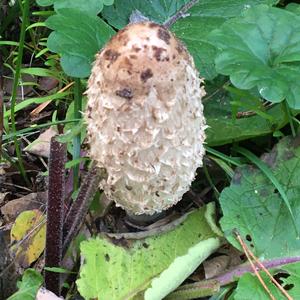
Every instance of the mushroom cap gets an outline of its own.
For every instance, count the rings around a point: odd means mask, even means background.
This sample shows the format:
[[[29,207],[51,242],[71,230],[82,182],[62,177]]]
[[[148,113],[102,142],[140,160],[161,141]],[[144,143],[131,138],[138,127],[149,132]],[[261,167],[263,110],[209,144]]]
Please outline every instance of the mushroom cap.
[[[151,22],[144,22],[129,25],[117,33],[97,55],[88,84],[88,103],[85,115],[87,126],[91,158],[97,162],[98,166],[107,169],[108,179],[101,181],[100,186],[108,197],[132,214],[152,214],[164,210],[177,203],[188,189],[195,176],[197,167],[201,166],[204,153],[205,128],[206,128],[201,99],[205,93],[192,58],[181,42],[169,31],[164,27]]]

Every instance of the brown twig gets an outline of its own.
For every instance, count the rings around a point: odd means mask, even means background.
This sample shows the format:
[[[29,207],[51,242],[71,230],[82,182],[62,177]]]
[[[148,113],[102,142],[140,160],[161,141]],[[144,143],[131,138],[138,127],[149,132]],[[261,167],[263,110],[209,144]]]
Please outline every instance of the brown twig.
[[[2,156],[2,144],[3,126],[3,113],[4,97],[4,93],[3,89],[4,85],[3,72],[4,72],[3,68],[3,64],[2,55],[0,51],[0,160]]]
[[[251,266],[253,271],[257,277],[263,287],[268,294],[270,298],[270,299],[275,300],[277,300],[276,299],[268,288],[260,275],[249,254],[249,250],[245,243],[242,239],[240,235],[237,231],[238,230],[234,230],[234,235],[235,233],[236,238],[242,247],[247,258]]]
[[[30,112],[30,116],[33,117],[37,115],[47,107],[52,101],[53,100],[49,100],[41,104],[34,109]],[[71,82],[57,92],[58,93],[62,93],[71,87],[74,83],[75,82]]]
[[[166,21],[165,21],[163,25],[168,28],[169,28],[180,19],[184,17],[188,10],[192,8],[195,4],[197,4],[199,0],[192,0],[188,2],[188,3],[181,7],[181,8],[176,14],[171,17]]]
[[[266,273],[271,280],[277,287],[288,300],[293,300],[293,299],[287,292],[278,282],[271,274],[268,270],[259,260],[247,246],[245,245],[247,247],[248,251],[249,254],[256,263],[260,268],[261,269]]]

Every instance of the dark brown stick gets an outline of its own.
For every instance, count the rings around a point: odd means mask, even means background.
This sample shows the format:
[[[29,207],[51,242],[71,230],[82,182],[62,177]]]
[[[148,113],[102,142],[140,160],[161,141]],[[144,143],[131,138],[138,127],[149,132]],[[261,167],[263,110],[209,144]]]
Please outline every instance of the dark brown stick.
[[[106,173],[104,169],[98,169],[94,163],[90,170],[84,179],[82,184],[78,195],[76,199],[71,206],[69,210],[65,219],[63,231],[63,241],[64,239],[63,248],[63,254],[64,256],[69,245],[72,240],[77,234],[85,218],[94,195],[98,188],[100,180],[106,178]]]
[[[2,156],[2,144],[3,126],[3,113],[4,97],[4,93],[3,88],[4,84],[3,75],[4,70],[3,69],[3,60],[1,50],[0,53],[0,160]]]
[[[65,188],[65,173],[66,151],[66,144],[58,143],[53,136],[51,140],[49,164],[49,180],[48,195],[47,218],[46,244],[45,251],[45,267],[60,267],[62,259],[62,244],[63,232],[64,210]],[[60,297],[60,274],[48,271],[45,271],[45,287]]]

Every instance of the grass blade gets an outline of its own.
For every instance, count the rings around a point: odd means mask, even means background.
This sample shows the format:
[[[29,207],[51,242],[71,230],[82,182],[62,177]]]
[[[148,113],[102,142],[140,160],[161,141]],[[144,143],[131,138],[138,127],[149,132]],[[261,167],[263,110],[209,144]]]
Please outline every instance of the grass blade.
[[[10,113],[11,120],[11,124],[12,132],[16,132],[15,113],[16,100],[17,92],[17,88],[19,83],[21,66],[22,62],[24,46],[26,25],[29,14],[29,0],[25,0],[23,7],[22,20],[20,38],[19,42],[19,46],[17,60],[15,73],[13,85],[11,101],[11,115]],[[22,159],[20,146],[16,135],[13,139],[18,160],[18,166],[19,170],[27,185],[30,186],[30,182],[27,177]]]

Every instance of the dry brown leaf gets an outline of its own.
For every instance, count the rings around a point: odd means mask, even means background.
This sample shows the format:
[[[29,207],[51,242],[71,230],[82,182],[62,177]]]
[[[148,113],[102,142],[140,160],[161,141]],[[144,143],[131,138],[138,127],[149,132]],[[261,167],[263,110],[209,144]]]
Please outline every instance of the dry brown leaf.
[[[205,278],[208,279],[212,278],[222,273],[228,268],[230,261],[230,257],[229,257],[226,255],[221,255],[205,261],[203,262],[203,266],[205,274]]]
[[[41,206],[45,205],[47,197],[47,192],[41,192],[39,193],[32,193],[17,199],[11,200],[7,203],[1,208],[1,212],[4,216],[4,220],[8,223],[13,222],[20,213],[26,210],[37,209],[39,209]]]
[[[39,89],[47,92],[50,91],[55,88],[59,84],[59,80],[55,79],[57,78],[49,77],[41,77],[39,80]]]
[[[22,97],[29,94],[33,89],[31,85],[25,85],[23,86],[19,85],[17,89],[17,97]],[[11,78],[4,78],[4,86],[3,88],[5,93],[9,95],[11,95],[12,91],[13,79]],[[28,82],[32,82],[36,83],[37,80],[35,76],[28,74],[22,74],[21,77],[21,82],[25,83]]]
[[[52,126],[41,134],[38,138],[28,145],[24,150],[32,154],[48,158],[50,153],[50,139],[58,133],[56,127]]]

